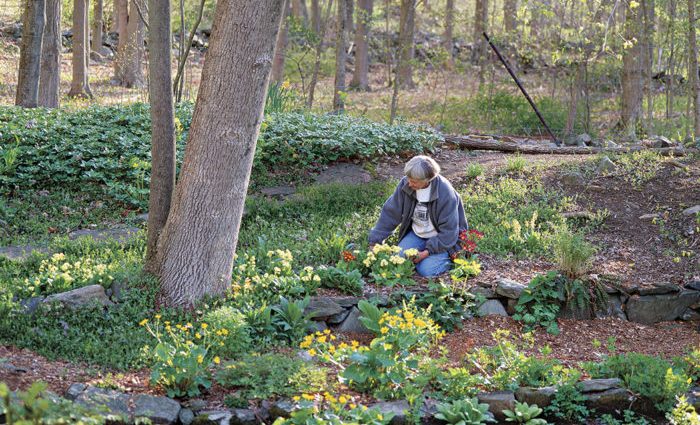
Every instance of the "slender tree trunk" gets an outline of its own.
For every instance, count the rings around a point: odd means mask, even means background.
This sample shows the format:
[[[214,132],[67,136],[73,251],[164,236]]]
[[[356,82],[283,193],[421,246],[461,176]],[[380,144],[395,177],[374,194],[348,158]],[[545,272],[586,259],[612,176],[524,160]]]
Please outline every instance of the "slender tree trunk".
[[[312,29],[316,34],[320,34],[321,30],[321,20],[320,11],[319,0],[312,0]]]
[[[159,236],[166,223],[171,203],[175,183],[176,161],[176,152],[172,82],[172,72],[170,0],[148,0],[149,10],[149,75],[159,77],[150,79],[149,88],[151,123],[151,155],[152,161],[150,187],[147,244],[145,267],[150,273],[157,274],[158,270],[157,251],[157,244]]]
[[[291,0],[291,15],[300,20],[305,24],[308,22],[308,10],[306,4],[304,0]]]
[[[450,68],[454,66],[454,58],[453,54],[454,46],[453,34],[454,18],[454,0],[446,0],[445,19],[445,27],[443,35],[443,46],[448,55],[448,59]]]
[[[73,21],[73,37],[72,78],[71,86],[68,95],[70,97],[87,97],[92,98],[92,93],[89,85],[88,74],[89,57],[88,46],[88,18],[89,0],[74,0]]]
[[[513,37],[517,35],[517,20],[518,0],[504,0],[503,7],[504,30],[509,36]]]
[[[480,64],[485,51],[485,42],[482,33],[488,30],[488,0],[475,0],[475,11],[473,25],[473,45],[474,47],[472,59],[475,64]]]
[[[357,22],[355,36],[355,65],[353,77],[350,86],[363,91],[370,91],[368,75],[369,66],[368,41],[370,27],[373,10],[373,0],[358,0],[358,5]]]
[[[333,110],[339,112],[344,112],[344,99],[346,90],[345,77],[346,55],[346,23],[347,17],[346,0],[338,0],[337,7],[337,19],[336,44],[336,64],[334,88],[333,106]]]
[[[129,0],[114,0],[114,5],[117,22],[118,44],[116,57],[114,61],[114,79],[121,84],[123,77],[123,70],[126,62],[128,31],[128,19],[129,15],[128,8]]]
[[[139,13],[139,7],[142,11],[145,9],[143,0],[130,0],[129,9],[129,15],[127,27],[127,38],[123,57],[121,85],[128,88],[143,87],[145,83],[142,64],[144,53],[144,24],[142,18]]]
[[[413,41],[415,25],[415,16],[416,0],[402,0],[401,4],[399,42],[399,60],[397,65],[398,81],[401,89],[411,89],[415,87],[413,79],[413,68],[412,63],[414,56],[414,41]]]
[[[61,0],[46,0],[46,25],[44,30],[42,47],[39,92],[39,105],[44,107],[55,108],[59,106],[60,92],[60,68],[62,41],[62,36],[60,27],[61,13]]]
[[[91,51],[101,54],[103,38],[103,27],[104,23],[103,16],[103,0],[94,0],[95,2],[93,8],[93,26],[91,42]]]
[[[585,82],[584,76],[585,72],[585,60],[583,60],[577,64],[575,77],[572,81],[571,86],[570,103],[564,133],[565,137],[570,137],[574,134],[574,130],[578,111],[579,96],[584,86]]]
[[[179,56],[177,72],[174,83],[174,91],[176,94],[176,100],[179,104],[181,100],[183,91],[187,59],[195,36],[201,22],[203,16],[206,0],[201,0],[198,9],[198,14],[195,22],[191,29],[190,33],[180,57]],[[183,16],[181,23],[181,30],[184,35],[184,1],[181,5],[181,16]]]
[[[166,225],[159,240],[158,256],[160,267],[161,301],[168,306],[192,306],[205,295],[221,295],[230,285],[234,257],[256,142],[260,126],[276,39],[283,12],[283,0],[218,0],[210,42],[181,172]]]
[[[319,27],[320,31],[316,46],[314,68],[309,86],[309,92],[306,104],[307,108],[311,108],[313,105],[315,90],[320,70],[321,58],[323,51],[324,40],[332,9],[333,4],[333,0],[328,0],[323,21],[320,20],[320,9],[319,12]]]
[[[271,77],[271,81],[278,84],[282,82],[284,77],[284,68],[288,39],[289,21],[288,17],[294,12],[290,6],[290,0],[285,0],[285,13],[283,22],[276,40],[275,49],[275,53],[272,65]],[[291,0],[292,4],[299,0]]]
[[[346,11],[347,15],[346,24],[346,30],[348,34],[352,33],[355,29],[354,24],[354,0],[345,0],[346,2]]]
[[[641,38],[642,42],[643,64],[644,70],[642,75],[644,92],[647,98],[647,111],[646,124],[647,132],[651,130],[653,123],[653,113],[654,95],[652,85],[654,49],[655,17],[654,9],[655,7],[653,0],[641,0],[641,6],[643,14],[643,29]]]
[[[697,30],[697,21],[695,7],[695,0],[688,0],[688,20],[689,18],[688,35],[689,75],[690,96],[693,102],[694,128],[694,137],[696,141],[700,137],[700,78],[698,74],[698,63]]]
[[[627,44],[624,50],[623,55],[622,90],[622,106],[621,123],[623,127],[626,138],[633,140],[637,139],[636,128],[642,114],[643,84],[642,80],[643,72],[643,59],[642,43],[635,41],[641,38],[640,33],[642,26],[642,12],[639,7],[632,9],[628,7],[625,22],[625,37]]]
[[[20,59],[17,90],[16,95],[15,104],[24,107],[33,108],[38,106],[39,98],[39,92],[41,57],[44,29],[46,20],[45,13],[45,0],[31,0],[24,2],[23,25],[23,31],[20,48]]]
[[[673,112],[673,105],[674,87],[675,83],[674,79],[675,71],[675,36],[673,28],[676,17],[676,0],[669,0],[668,5],[669,9],[668,13],[669,19],[669,23],[667,33],[667,37],[670,43],[668,64],[667,69],[671,77],[665,86],[666,102],[666,113],[665,118],[670,119]]]

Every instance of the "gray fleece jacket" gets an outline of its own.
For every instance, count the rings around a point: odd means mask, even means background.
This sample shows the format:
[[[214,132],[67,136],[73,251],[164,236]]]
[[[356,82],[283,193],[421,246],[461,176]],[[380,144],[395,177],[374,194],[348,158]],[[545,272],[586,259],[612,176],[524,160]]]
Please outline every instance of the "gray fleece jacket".
[[[452,253],[459,250],[458,239],[460,230],[469,229],[460,195],[456,192],[447,179],[438,175],[432,182],[428,204],[430,219],[438,234],[426,241],[426,248],[431,255],[443,252]],[[408,186],[407,177],[403,177],[394,192],[385,203],[382,209],[377,223],[369,234],[369,243],[382,243],[400,224],[399,233],[399,241],[412,229],[412,218],[414,209],[417,203],[416,192]]]

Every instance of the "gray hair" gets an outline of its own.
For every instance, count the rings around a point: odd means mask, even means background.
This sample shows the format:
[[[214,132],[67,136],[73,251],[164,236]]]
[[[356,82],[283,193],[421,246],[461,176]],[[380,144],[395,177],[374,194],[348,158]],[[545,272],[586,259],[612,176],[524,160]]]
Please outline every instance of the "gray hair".
[[[417,155],[407,162],[404,168],[404,172],[406,176],[412,179],[422,181],[430,181],[436,177],[440,173],[441,169],[437,162],[433,159],[424,155]]]

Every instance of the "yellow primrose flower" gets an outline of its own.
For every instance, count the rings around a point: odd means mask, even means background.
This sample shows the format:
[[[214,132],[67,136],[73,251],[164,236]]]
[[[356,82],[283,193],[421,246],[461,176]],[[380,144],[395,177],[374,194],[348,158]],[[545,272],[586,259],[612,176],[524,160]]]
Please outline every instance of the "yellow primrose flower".
[[[310,394],[302,394],[302,397],[306,400],[310,401],[314,400],[314,395]]]
[[[201,335],[200,333],[196,333],[195,336],[196,339],[201,339]]]
[[[317,341],[322,344],[326,342],[326,336],[322,336],[317,338]]]
[[[393,345],[389,343],[384,343],[383,347],[384,347],[385,350],[391,350],[393,347]]]
[[[316,350],[312,348],[313,349],[308,350],[308,354],[313,357],[314,356],[317,354]]]
[[[389,330],[388,327],[382,327],[380,330],[381,334],[385,334],[388,333]]]
[[[206,323],[202,323],[201,326],[202,329],[206,329],[208,326],[208,324]]]
[[[355,340],[351,341],[351,345],[354,349],[355,348],[359,346],[359,342]]]
[[[295,401],[300,401],[301,397],[297,396],[293,396],[292,399]]]
[[[344,404],[348,401],[346,397],[344,395],[340,395],[338,399],[339,402]]]
[[[139,322],[139,326],[145,326],[148,321],[147,319],[143,319],[143,320]]]
[[[197,358],[197,363],[201,364],[202,362],[203,364],[204,357],[202,355],[198,355]]]
[[[355,409],[357,406],[356,404],[352,403],[350,403],[349,406],[351,409]]]
[[[213,362],[218,365],[219,363],[220,365],[220,358],[219,356],[215,356],[213,359]]]
[[[224,328],[225,329],[221,329],[221,332],[223,336],[227,336],[229,333],[229,331],[228,330]]]
[[[160,319],[162,316],[160,314],[156,314],[158,315],[155,315],[155,319]]]

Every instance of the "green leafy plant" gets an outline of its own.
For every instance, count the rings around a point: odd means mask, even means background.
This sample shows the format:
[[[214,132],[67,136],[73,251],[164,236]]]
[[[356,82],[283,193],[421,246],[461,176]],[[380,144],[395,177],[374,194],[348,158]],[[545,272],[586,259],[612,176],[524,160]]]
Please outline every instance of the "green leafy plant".
[[[543,326],[549,334],[559,334],[559,329],[556,320],[556,316],[560,309],[560,303],[564,300],[561,287],[564,282],[564,278],[555,272],[550,272],[545,275],[539,275],[532,279],[528,286],[522,293],[515,308],[516,314],[512,316],[516,320],[522,321],[525,325],[526,329],[533,329],[537,326]]]
[[[480,391],[480,387],[484,384],[484,380],[482,376],[463,367],[449,368],[442,370],[436,379],[436,385],[440,400],[457,400],[475,396]]]
[[[429,306],[430,317],[445,330],[449,332],[461,326],[463,320],[473,316],[482,301],[479,297],[469,292],[463,287],[458,285],[453,282],[446,282],[441,279],[428,282],[428,291],[420,294],[413,294],[409,292],[401,292],[397,293],[406,301],[415,296],[415,302],[417,306],[428,309]]]
[[[234,358],[247,351],[252,347],[251,329],[246,322],[246,316],[241,312],[230,306],[222,306],[206,313],[202,318],[203,322],[208,323],[212,328],[217,330],[220,341],[223,345],[218,344],[211,347],[216,354],[225,358]]]
[[[694,407],[689,404],[685,395],[677,396],[677,402],[673,409],[666,415],[671,425],[700,425],[700,415],[696,412]]]
[[[292,90],[288,81],[280,83],[274,83],[269,85],[264,110],[264,114],[267,115],[273,113],[279,113],[289,111],[293,105],[294,99],[294,95]]]
[[[349,239],[347,234],[334,233],[324,239],[320,237],[316,239],[317,255],[319,263],[324,263],[328,264],[337,262],[341,257],[341,255],[345,250],[348,245]]]
[[[557,390],[551,404],[545,410],[547,413],[564,420],[576,423],[585,423],[586,419],[591,414],[590,410],[586,407],[586,399],[581,392],[576,382],[572,380],[557,386]]]
[[[468,259],[460,258],[454,258],[453,261],[453,267],[450,271],[450,277],[455,281],[465,281],[472,277],[478,276],[481,272],[481,264],[477,260],[472,258]]]
[[[273,396],[290,397],[301,392],[317,392],[326,390],[328,386],[326,369],[298,358],[294,358],[280,354],[269,353],[260,355],[248,355],[239,360],[227,363],[216,373],[216,381],[221,385],[227,388],[237,388],[239,399],[268,399]]]
[[[642,417],[637,416],[634,411],[630,410],[624,410],[622,419],[617,419],[609,414],[605,414],[600,417],[601,422],[606,425],[650,425],[649,421]]]
[[[272,322],[278,329],[279,334],[283,335],[290,343],[294,344],[302,338],[313,325],[311,321],[314,312],[306,314],[304,312],[310,301],[308,297],[301,300],[291,301],[280,295],[280,303],[276,305],[272,306],[273,315],[272,316]]]
[[[303,394],[302,397],[296,397],[299,407],[292,413],[290,418],[278,418],[272,425],[388,425],[395,415],[391,413],[383,413],[376,409],[354,404],[346,396],[342,395],[335,397],[329,394],[315,397],[309,394]]]
[[[345,293],[353,295],[362,295],[363,291],[364,283],[361,272],[357,269],[348,271],[337,267],[329,266],[321,266],[315,270],[321,280],[320,283],[322,287],[337,289]]]
[[[415,268],[413,262],[409,259],[419,253],[414,249],[409,249],[404,252],[405,257],[399,255],[400,249],[398,246],[378,244],[372,248],[363,261],[364,266],[370,271],[370,275],[377,284],[383,286],[393,286],[398,284],[407,285],[415,284],[412,277]]]
[[[494,422],[496,421],[487,414],[489,406],[484,403],[479,403],[478,399],[474,397],[461,400],[456,400],[450,403],[440,403],[436,406],[437,412],[434,417],[453,425],[480,425],[489,422]]]
[[[514,156],[509,156],[506,160],[506,164],[505,171],[511,173],[520,173],[524,171],[527,164],[527,161],[519,153]]]
[[[68,261],[64,253],[55,253],[49,259],[43,260],[39,266],[38,271],[32,278],[26,278],[24,287],[17,290],[17,294],[25,297],[50,294],[67,291],[76,288],[95,284],[99,284],[108,288],[114,280],[113,274],[116,264],[105,264],[97,262],[88,257],[74,262]]]
[[[509,410],[507,409],[503,411],[507,422],[513,422],[525,425],[547,425],[547,421],[538,417],[544,410],[535,404],[533,405],[516,401],[514,410]]]
[[[469,163],[466,168],[466,176],[469,178],[474,179],[484,174],[484,166],[479,163]]]
[[[554,240],[553,247],[555,258],[559,271],[571,279],[576,279],[584,275],[590,267],[591,260],[596,251],[594,246],[587,242],[581,234],[572,232],[568,230],[561,230],[555,235]]]

